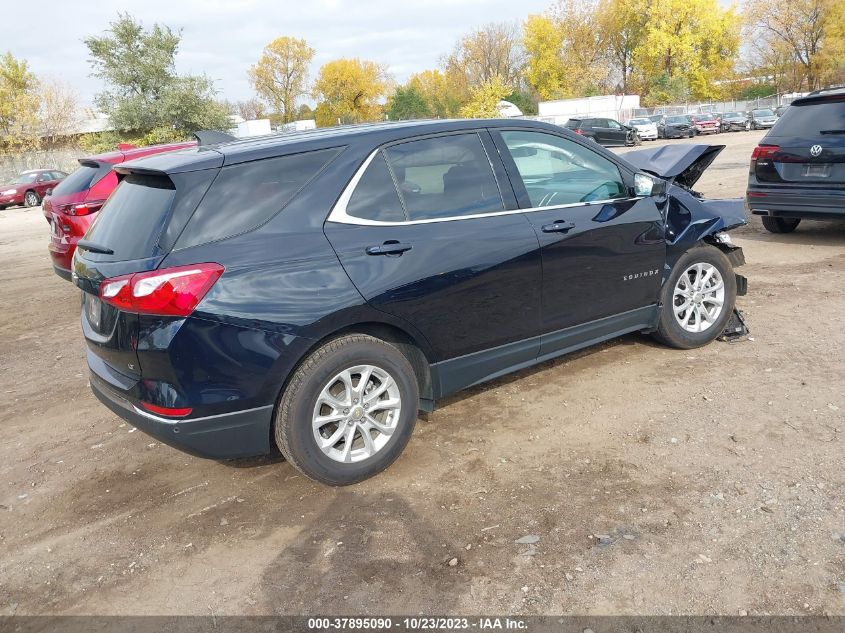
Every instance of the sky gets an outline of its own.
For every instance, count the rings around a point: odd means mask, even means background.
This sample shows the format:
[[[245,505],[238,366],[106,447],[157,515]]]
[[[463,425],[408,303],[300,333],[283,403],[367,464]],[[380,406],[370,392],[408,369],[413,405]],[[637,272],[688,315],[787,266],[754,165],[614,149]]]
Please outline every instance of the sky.
[[[183,74],[205,74],[214,80],[220,97],[236,102],[253,96],[246,69],[257,61],[265,44],[282,35],[304,38],[316,51],[311,78],[323,63],[341,57],[358,57],[386,64],[395,80],[402,82],[412,73],[434,67],[462,35],[488,22],[523,21],[528,14],[544,12],[555,0],[301,0],[297,2],[286,0],[120,0],[113,2],[90,0],[41,0],[35,9],[26,2],[3,3],[3,23],[19,26],[36,20],[37,32],[27,28],[8,28],[0,38],[0,53],[9,51],[17,58],[26,59],[38,77],[61,79],[76,89],[81,105],[91,105],[94,95],[105,86],[92,74],[83,38],[104,33],[120,11],[130,13],[147,27],[156,22],[183,29],[176,70]]]

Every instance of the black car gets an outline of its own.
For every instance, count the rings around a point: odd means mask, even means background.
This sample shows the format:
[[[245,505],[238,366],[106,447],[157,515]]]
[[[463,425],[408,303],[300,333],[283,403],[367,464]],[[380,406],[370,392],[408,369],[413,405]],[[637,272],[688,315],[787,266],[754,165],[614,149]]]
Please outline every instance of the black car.
[[[605,146],[629,146],[638,144],[636,130],[613,119],[605,118],[571,118],[566,122],[565,127],[582,136]]]
[[[658,137],[667,139],[672,138],[693,138],[696,134],[696,130],[694,124],[688,115],[664,115],[658,123]]]
[[[724,232],[745,223],[742,201],[704,201],[689,189],[723,146],[693,145],[632,152],[627,161],[561,127],[530,121],[494,120],[413,122],[342,127],[252,139],[159,155],[118,165],[122,180],[74,254],[73,278],[84,294],[81,319],[93,392],[111,410],[163,442],[215,459],[257,455],[277,450],[309,477],[335,486],[361,480],[389,466],[408,441],[420,410],[430,411],[445,395],[628,332],[649,332],[669,346],[685,349],[707,344],[722,332],[745,281],[733,272],[743,257]]]
[[[793,101],[774,126],[753,150],[746,198],[748,207],[753,214],[761,215],[764,227],[773,233],[786,233],[795,230],[802,218],[815,219],[845,219],[845,89],[820,91]]]
[[[722,114],[720,120],[722,131],[745,131],[750,130],[750,121],[747,115],[740,112],[727,112]]]

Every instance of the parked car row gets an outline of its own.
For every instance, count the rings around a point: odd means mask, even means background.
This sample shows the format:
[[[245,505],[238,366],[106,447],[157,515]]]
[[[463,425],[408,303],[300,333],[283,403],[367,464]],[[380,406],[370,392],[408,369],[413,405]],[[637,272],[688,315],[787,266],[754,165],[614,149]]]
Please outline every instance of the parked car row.
[[[751,110],[747,112],[732,111],[719,114],[713,113],[701,113],[676,115],[658,114],[636,118],[629,120],[626,125],[636,128],[641,139],[660,138],[691,138],[700,134],[716,134],[722,132],[742,131],[771,128],[786,108],[782,107],[776,112],[767,108]],[[649,123],[653,124],[656,130],[656,136],[652,137],[649,132],[643,135]]]

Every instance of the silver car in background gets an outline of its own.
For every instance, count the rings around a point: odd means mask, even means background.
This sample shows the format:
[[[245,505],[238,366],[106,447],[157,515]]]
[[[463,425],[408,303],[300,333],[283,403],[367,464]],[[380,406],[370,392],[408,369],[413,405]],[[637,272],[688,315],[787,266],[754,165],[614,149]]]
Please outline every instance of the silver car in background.
[[[639,118],[634,118],[626,122],[626,125],[636,130],[639,137],[643,140],[654,140],[658,138],[657,123],[646,116]]]

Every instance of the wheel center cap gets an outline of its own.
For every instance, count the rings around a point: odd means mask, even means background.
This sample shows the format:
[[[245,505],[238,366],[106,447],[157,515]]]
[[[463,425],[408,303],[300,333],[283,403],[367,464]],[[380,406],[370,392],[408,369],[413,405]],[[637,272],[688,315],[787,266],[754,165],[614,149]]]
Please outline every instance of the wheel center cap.
[[[350,417],[355,420],[361,420],[364,416],[364,411],[361,406],[357,406],[351,410]]]

